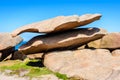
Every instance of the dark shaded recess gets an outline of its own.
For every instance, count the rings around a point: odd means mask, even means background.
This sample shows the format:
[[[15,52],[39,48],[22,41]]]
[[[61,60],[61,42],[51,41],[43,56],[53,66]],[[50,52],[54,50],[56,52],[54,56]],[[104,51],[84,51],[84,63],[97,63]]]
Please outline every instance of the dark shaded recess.
[[[15,49],[15,47],[11,47],[13,48],[5,49],[0,51],[2,54],[2,55],[0,59],[1,62],[3,60],[11,54],[14,53]]]
[[[10,60],[14,60],[19,59],[20,60],[24,60],[27,56],[22,54],[22,53],[17,50],[15,50],[13,54],[12,52],[12,55],[10,59]],[[16,54],[16,52],[17,52],[17,53]]]
[[[112,54],[112,51],[117,50],[115,49],[108,49]]]
[[[112,54],[112,50],[113,51],[117,49],[120,49],[120,48],[114,48],[116,49],[109,48],[105,48],[103,49],[108,49]]]
[[[39,67],[44,67],[44,65],[40,59],[39,61],[33,62],[32,61],[27,63],[28,66]]]

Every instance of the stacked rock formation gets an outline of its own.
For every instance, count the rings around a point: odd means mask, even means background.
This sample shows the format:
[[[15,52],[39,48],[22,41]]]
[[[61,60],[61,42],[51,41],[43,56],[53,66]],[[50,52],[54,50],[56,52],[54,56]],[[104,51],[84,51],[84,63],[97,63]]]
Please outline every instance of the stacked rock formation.
[[[11,33],[14,37],[20,34],[21,33],[25,32],[29,32],[48,33],[45,35],[36,36],[29,41],[24,45],[19,48],[19,52],[26,54],[33,54],[35,53],[48,51],[54,49],[66,48],[71,47],[80,46],[86,43],[100,38],[104,36],[106,32],[105,30],[97,28],[89,28],[73,29],[74,28],[82,26],[90,23],[96,20],[100,19],[101,15],[99,14],[88,14],[80,16],[75,15],[71,16],[61,16],[57,17],[47,20],[31,24],[21,27],[17,29]]]
[[[18,35],[25,32],[29,32],[46,33],[43,35],[35,36],[29,41],[25,44],[21,46],[18,50],[13,53],[12,58],[13,59],[25,59],[26,57],[33,58],[44,58],[44,62],[43,62],[46,67],[55,72],[57,72],[68,75],[66,76],[70,78],[72,78],[71,77],[78,80],[82,78],[84,80],[119,80],[120,78],[120,40],[119,42],[120,37],[120,33],[107,33],[107,31],[103,29],[99,28],[77,28],[88,24],[100,19],[101,15],[99,14],[87,14],[80,16],[76,15],[70,16],[60,16],[50,19],[39,22],[34,23],[23,26],[17,29],[10,34],[11,38],[14,39],[12,44],[6,45],[6,47],[2,41],[2,44],[0,44],[5,46],[5,49],[11,48],[11,46],[14,47],[20,40],[17,40],[17,39]],[[5,41],[9,43],[10,40],[11,43],[11,40],[7,39],[8,41]],[[1,50],[1,46],[0,45],[0,48]],[[18,41],[17,43],[16,40]]]

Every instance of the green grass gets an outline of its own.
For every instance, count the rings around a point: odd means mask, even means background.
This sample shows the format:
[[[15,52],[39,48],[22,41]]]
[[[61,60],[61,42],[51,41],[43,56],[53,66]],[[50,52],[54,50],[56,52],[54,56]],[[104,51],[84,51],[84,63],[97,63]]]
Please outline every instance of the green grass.
[[[13,71],[9,74],[19,74],[19,72],[25,70],[30,71],[24,76],[35,77],[40,77],[41,75],[52,74],[56,75],[57,77],[63,80],[68,80],[67,76],[63,74],[57,73],[51,71],[45,67],[42,67],[44,66],[40,67],[41,65],[38,64],[42,63],[40,60],[31,60],[27,59],[23,61],[16,60],[12,61],[6,61],[0,62],[0,71],[11,70]],[[40,65],[38,66],[36,65]]]
[[[9,62],[5,61],[1,63],[5,64],[1,66],[0,64],[0,70],[6,70],[4,69],[13,70],[26,69],[30,69],[31,67],[32,66],[27,66],[27,63],[29,63],[28,59],[27,61],[22,61],[17,60],[13,61],[10,62],[10,60]],[[12,62],[14,64],[11,65]],[[9,64],[10,63],[10,66]]]
[[[42,68],[37,68],[31,69],[29,73],[28,72],[27,76],[34,77],[47,74],[53,74],[53,72],[44,67]]]
[[[65,74],[55,73],[56,76],[60,79],[64,80],[68,80],[67,76]]]

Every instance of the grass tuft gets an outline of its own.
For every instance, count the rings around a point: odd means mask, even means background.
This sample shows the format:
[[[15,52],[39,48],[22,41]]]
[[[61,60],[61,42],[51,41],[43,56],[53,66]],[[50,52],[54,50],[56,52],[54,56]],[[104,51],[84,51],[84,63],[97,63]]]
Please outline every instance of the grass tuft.
[[[63,80],[68,80],[67,76],[64,74],[57,73],[53,72],[45,67],[43,67],[42,62],[41,60],[31,60],[27,59],[23,61],[16,60],[6,61],[0,62],[0,71],[10,70],[13,71],[9,74],[15,74],[19,75],[21,73],[19,72],[26,71],[30,71],[23,76],[28,76],[32,78],[33,77],[40,77],[42,75],[53,74],[57,76],[59,78]]]

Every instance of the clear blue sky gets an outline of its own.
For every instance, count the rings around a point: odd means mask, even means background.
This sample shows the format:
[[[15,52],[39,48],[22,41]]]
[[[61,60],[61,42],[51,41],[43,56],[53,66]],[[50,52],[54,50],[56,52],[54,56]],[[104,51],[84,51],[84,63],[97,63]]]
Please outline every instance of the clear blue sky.
[[[120,1],[118,0],[0,0],[0,32],[11,32],[17,28],[19,27],[30,23],[39,21],[54,17],[62,15],[73,15],[77,14],[80,15],[88,13],[100,13],[103,15],[101,19],[100,20],[86,26],[89,27],[100,27],[105,29],[109,32],[120,32]],[[21,35],[25,40],[27,40],[33,37],[36,34],[29,33],[25,33]]]

